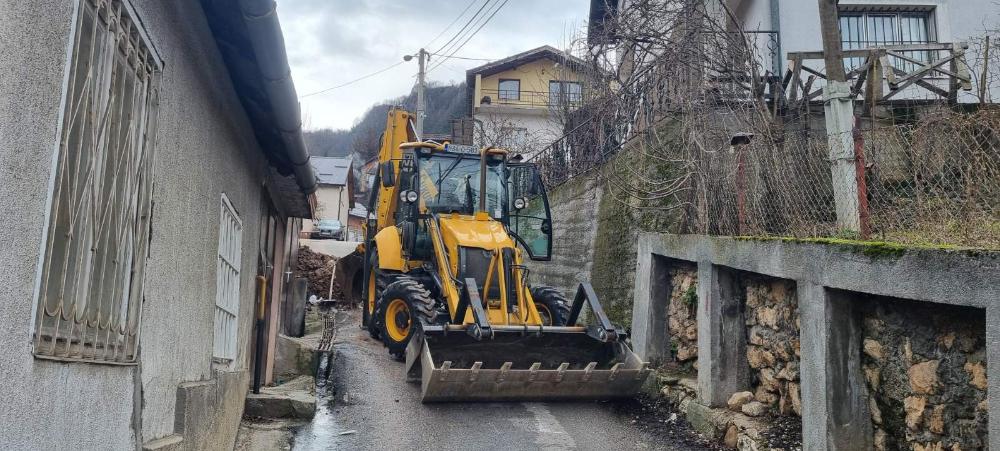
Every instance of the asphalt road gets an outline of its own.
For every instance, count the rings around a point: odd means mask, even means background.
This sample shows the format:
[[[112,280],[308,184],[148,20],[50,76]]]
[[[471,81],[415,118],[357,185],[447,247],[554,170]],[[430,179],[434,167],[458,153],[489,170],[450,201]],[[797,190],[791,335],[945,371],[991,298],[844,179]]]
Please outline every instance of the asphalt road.
[[[422,404],[419,399],[419,385],[404,382],[403,364],[390,359],[385,349],[358,327],[358,312],[338,312],[333,361],[328,381],[320,380],[318,412],[313,422],[296,432],[292,450],[367,450],[400,449],[412,450],[493,449],[582,450],[687,449],[671,445],[637,428],[626,418],[615,412],[611,404],[599,402],[564,403],[474,403]]]

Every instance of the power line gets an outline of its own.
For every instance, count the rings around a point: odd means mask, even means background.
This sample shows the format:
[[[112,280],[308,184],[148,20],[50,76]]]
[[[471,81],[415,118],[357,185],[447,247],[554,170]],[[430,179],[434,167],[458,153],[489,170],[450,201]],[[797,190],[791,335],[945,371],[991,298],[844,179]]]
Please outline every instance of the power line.
[[[322,94],[333,90],[344,87],[369,78],[387,71],[406,62],[407,61],[403,60],[398,62],[374,72],[344,83],[300,96],[300,99]]]
[[[442,54],[454,53],[453,51],[465,38],[469,36],[480,23],[501,0],[486,0],[483,6],[480,10],[481,12],[485,7],[485,12],[481,15],[477,14],[470,18],[465,27],[457,33],[450,41],[438,49],[433,53]]]
[[[479,15],[483,10],[492,0],[485,0],[485,1],[476,12],[456,34],[444,44],[439,48],[431,53],[441,53],[442,50],[450,44],[457,38],[477,19]]]
[[[438,67],[443,63],[454,56],[459,51],[484,27],[506,4],[510,0],[504,0],[479,26],[476,30],[466,37],[464,41],[459,45],[447,56],[442,59],[427,71],[428,72],[432,71]]]
[[[467,11],[475,4],[479,1],[478,0],[474,0],[469,3],[461,13],[448,25],[442,29],[440,33],[431,40],[426,43],[423,47],[426,48],[430,46],[434,42],[442,36],[460,19],[464,16]]]
[[[449,58],[456,59],[464,60],[483,61],[493,61],[496,59],[494,58],[479,58],[469,57],[455,56],[453,55]],[[437,56],[445,56],[447,55],[436,53],[429,53],[430,55]]]

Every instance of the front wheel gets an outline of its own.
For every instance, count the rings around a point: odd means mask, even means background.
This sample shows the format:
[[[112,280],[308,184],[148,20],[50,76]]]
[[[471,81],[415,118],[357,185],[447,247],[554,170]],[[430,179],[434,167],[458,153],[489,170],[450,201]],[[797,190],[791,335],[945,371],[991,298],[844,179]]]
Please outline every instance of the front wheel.
[[[552,287],[544,286],[536,286],[531,288],[531,295],[534,301],[535,306],[541,318],[543,326],[566,326],[569,318],[570,309],[568,301],[561,291]]]
[[[409,277],[403,276],[386,286],[378,303],[377,315],[381,328],[381,335],[383,342],[395,358],[401,359],[410,340],[416,331],[420,327],[421,321],[431,322],[435,316],[434,302],[430,292],[421,283]]]

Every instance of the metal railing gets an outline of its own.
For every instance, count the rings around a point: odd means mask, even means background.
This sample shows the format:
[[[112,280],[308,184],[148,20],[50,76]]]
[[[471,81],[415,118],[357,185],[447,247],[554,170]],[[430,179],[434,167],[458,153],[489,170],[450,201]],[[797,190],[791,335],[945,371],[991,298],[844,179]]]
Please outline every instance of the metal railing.
[[[533,108],[551,108],[574,107],[578,106],[583,102],[582,94],[578,93],[574,93],[556,94],[548,92],[507,90],[487,89],[481,89],[480,106],[496,105],[507,106]]]

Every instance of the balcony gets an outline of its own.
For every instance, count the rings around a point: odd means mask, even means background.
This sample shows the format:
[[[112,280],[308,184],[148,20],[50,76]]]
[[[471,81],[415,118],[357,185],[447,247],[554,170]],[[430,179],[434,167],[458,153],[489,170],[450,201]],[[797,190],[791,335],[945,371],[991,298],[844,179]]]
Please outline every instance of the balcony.
[[[583,99],[581,93],[568,93],[562,94],[546,92],[487,89],[480,89],[476,104],[477,110],[501,111],[511,109],[532,111],[541,114],[548,114],[551,110],[575,109],[581,104]]]

